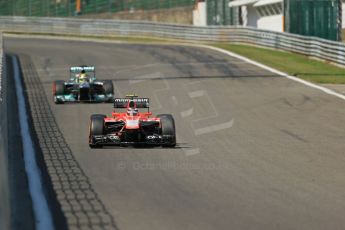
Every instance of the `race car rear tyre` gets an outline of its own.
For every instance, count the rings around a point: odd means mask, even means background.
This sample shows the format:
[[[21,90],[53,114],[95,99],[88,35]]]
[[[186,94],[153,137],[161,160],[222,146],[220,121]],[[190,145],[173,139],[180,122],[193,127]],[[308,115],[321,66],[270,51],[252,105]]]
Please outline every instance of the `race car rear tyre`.
[[[109,80],[106,80],[105,82],[104,80],[103,87],[105,95],[114,94],[114,89],[113,82]],[[109,102],[113,102],[112,98]]]
[[[161,114],[156,116],[161,119],[161,134],[163,137],[164,139],[164,136],[169,137],[168,142],[165,143],[161,146],[164,147],[175,147],[176,145],[176,135],[175,124],[173,116],[169,114]]]
[[[63,96],[65,93],[65,86],[64,81],[58,80],[59,81],[55,81],[53,85],[53,94],[54,98],[56,96]],[[62,103],[64,102],[55,100],[55,103],[58,104]]]
[[[92,148],[101,148],[104,146],[100,144],[95,144],[91,138],[92,136],[97,135],[104,135],[104,118],[107,116],[99,114],[95,114],[90,117],[90,122],[89,139],[90,137],[89,146]]]

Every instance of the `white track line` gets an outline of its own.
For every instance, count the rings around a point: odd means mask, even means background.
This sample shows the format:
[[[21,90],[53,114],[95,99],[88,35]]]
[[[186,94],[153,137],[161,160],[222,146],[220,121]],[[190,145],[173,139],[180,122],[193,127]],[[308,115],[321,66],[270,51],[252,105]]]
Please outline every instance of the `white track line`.
[[[53,224],[52,217],[42,186],[41,175],[36,161],[34,148],[32,139],[30,133],[28,122],[27,109],[26,110],[25,99],[22,83],[20,79],[19,66],[18,61],[16,57],[12,56],[12,60],[13,64],[16,92],[18,103],[19,121],[23,147],[23,151],[25,166],[26,173],[27,173],[29,189],[33,205],[33,209],[35,217],[36,227],[37,230],[54,230]]]
[[[219,48],[206,45],[193,45],[193,46],[206,48],[220,52],[236,58],[256,66],[276,74],[282,76],[286,78],[303,84],[312,88],[314,88],[322,91],[327,94],[335,96],[343,100],[345,100],[345,95],[336,92],[332,90],[307,81],[301,79],[293,76],[291,76],[285,73],[257,62],[242,56],[226,50]]]
[[[202,128],[201,128],[194,130],[194,133],[196,136],[210,133],[222,130],[231,128],[232,127],[234,123],[234,119],[231,120],[231,121],[219,124],[209,126]]]
[[[303,84],[312,88],[314,88],[324,92],[325,93],[339,98],[345,101],[345,95],[336,92],[330,89],[318,85],[287,74],[283,72],[279,71],[275,69],[254,61],[245,57],[223,49],[207,45],[196,44],[179,42],[165,43],[164,42],[160,43],[159,42],[150,44],[151,43],[141,43],[139,42],[135,44],[154,45],[180,45],[194,47],[204,48],[214,50],[223,53],[261,68],[286,78]],[[133,44],[128,42],[121,41],[121,42],[109,40],[104,40],[88,38],[84,39],[69,37],[64,38],[60,37],[48,36],[26,35],[16,35],[6,34],[6,36],[15,37],[37,37],[43,39],[52,39],[51,37],[56,40],[81,40],[87,42],[107,43],[128,44]]]

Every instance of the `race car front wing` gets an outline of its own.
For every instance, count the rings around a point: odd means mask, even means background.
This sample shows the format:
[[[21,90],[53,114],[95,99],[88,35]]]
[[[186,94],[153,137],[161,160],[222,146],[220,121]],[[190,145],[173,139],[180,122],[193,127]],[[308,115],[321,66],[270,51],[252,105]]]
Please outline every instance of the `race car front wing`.
[[[75,95],[71,94],[66,94],[64,95],[60,95],[54,96],[54,101],[57,103],[74,102],[83,102],[81,101],[90,102],[112,102],[113,98],[113,94],[96,94],[92,96],[93,98],[89,100],[78,100]]]
[[[138,144],[151,145],[155,145],[157,146],[172,143],[170,142],[174,139],[174,135],[160,135],[156,134],[145,136],[144,140],[138,141],[126,141],[122,140],[119,136],[113,134],[109,134],[107,135],[95,135],[90,137],[90,141],[92,144],[99,145],[127,145]]]

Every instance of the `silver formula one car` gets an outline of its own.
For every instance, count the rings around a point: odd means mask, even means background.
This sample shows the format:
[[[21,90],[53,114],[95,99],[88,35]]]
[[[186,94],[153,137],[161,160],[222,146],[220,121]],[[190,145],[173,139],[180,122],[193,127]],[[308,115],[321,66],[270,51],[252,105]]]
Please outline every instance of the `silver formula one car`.
[[[70,80],[66,81],[59,80],[54,82],[53,87],[53,94],[54,102],[57,104],[68,102],[112,102],[114,95],[114,90],[112,81],[106,80],[101,81],[96,79],[95,70],[95,66],[80,66],[76,67],[70,67]]]

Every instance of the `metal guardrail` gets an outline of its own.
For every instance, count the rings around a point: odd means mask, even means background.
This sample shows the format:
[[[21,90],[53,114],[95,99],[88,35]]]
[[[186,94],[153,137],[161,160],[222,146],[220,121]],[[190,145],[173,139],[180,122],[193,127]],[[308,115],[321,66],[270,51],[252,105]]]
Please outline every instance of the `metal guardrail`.
[[[261,30],[254,28],[230,26],[224,27],[216,26],[200,27],[184,25],[170,24],[164,24],[142,21],[111,20],[91,19],[59,18],[16,17],[0,17],[0,30],[11,32],[41,33],[58,35],[105,36],[145,36],[183,40],[199,42],[233,42],[248,43],[265,47],[294,52],[328,61],[345,66],[345,44],[314,37],[310,37],[286,33]]]

